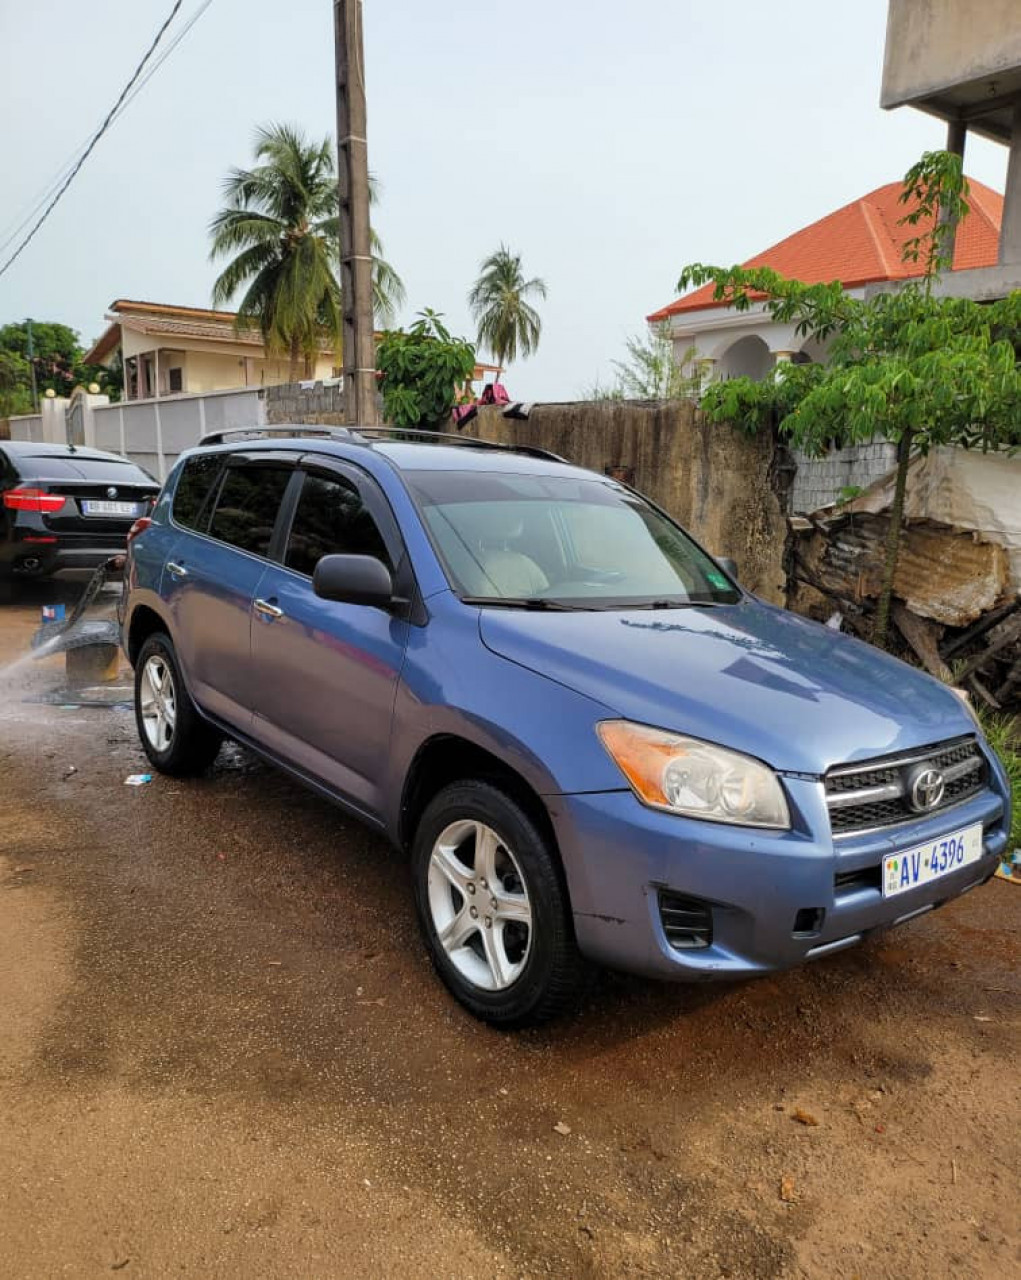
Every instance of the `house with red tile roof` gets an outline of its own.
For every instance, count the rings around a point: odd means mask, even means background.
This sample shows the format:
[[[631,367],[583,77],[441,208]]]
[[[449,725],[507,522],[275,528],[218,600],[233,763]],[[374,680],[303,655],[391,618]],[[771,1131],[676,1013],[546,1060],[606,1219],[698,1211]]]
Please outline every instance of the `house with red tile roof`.
[[[901,182],[884,185],[820,219],[744,262],[746,268],[766,266],[785,276],[811,283],[838,281],[854,296],[864,297],[865,291],[921,275],[921,264],[903,261],[905,241],[926,231],[925,221],[915,226],[899,225],[909,207],[900,202]],[[820,360],[825,353],[816,342],[798,337],[793,326],[774,323],[761,304],[741,313],[713,298],[713,286],[708,284],[662,307],[647,317],[650,324],[667,326],[679,361],[687,357],[702,370],[705,379],[746,375],[762,379],[778,361]],[[996,264],[1004,197],[978,181],[970,180],[970,212],[957,229],[953,266],[954,272],[991,266]]]

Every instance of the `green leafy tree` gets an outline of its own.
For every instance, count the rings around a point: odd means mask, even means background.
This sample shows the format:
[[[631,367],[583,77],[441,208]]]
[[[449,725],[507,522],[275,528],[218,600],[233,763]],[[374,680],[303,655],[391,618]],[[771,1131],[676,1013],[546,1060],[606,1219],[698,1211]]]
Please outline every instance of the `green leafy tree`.
[[[820,455],[830,444],[846,445],[883,437],[898,445],[898,463],[873,640],[885,644],[902,527],[908,467],[912,458],[942,444],[985,449],[1021,446],[1021,291],[990,304],[936,296],[932,289],[947,260],[952,224],[967,214],[967,187],[957,155],[929,152],[907,174],[902,198],[909,208],[901,223],[921,229],[905,246],[906,259],[922,264],[922,277],[865,300],[849,296],[838,282],[814,285],[787,279],[766,268],[688,266],[681,275],[679,290],[712,282],[715,298],[743,311],[760,301],[775,321],[794,324],[799,336],[830,342],[826,365],[780,365],[762,383],[740,378],[709,385],[701,404],[710,421],[730,421],[750,431],[773,427],[805,451]]]
[[[498,365],[497,381],[501,371],[520,355],[526,358],[537,350],[541,336],[542,322],[538,312],[528,299],[547,298],[547,286],[541,278],[525,279],[520,256],[501,243],[499,248],[481,263],[479,277],[468,295],[468,303],[477,327],[477,342],[492,352]]]
[[[257,130],[254,168],[230,170],[223,186],[227,204],[211,221],[212,259],[231,258],[213,285],[213,305],[224,306],[242,289],[237,325],[259,327],[268,351],[288,355],[290,380],[298,378],[302,359],[312,361],[324,337],[339,351],[342,329],[341,289],[339,279],[340,221],[333,141],[309,142],[299,130],[290,125],[274,125]],[[382,246],[373,232],[373,273],[374,309],[378,322],[389,322],[404,300],[404,286],[394,269],[382,258]]]
[[[97,384],[114,399],[118,399],[121,382],[117,371],[82,363],[83,349],[77,332],[68,326],[54,322],[33,321],[31,347],[33,355],[30,363],[28,321],[5,324],[0,329],[0,411],[4,416],[32,412],[31,363],[35,366],[37,388],[41,397],[48,389],[63,397],[69,396],[76,386]]]
[[[675,358],[673,341],[668,322],[655,326],[650,335],[629,337],[625,342],[626,358],[612,362],[615,381],[607,388],[596,385],[588,395],[594,400],[675,400],[697,395],[701,386],[701,375],[692,363],[696,356],[695,348],[690,348],[679,361]]]
[[[377,348],[377,366],[380,373],[384,415],[388,422],[398,427],[438,429],[448,420],[453,409],[457,389],[471,379],[476,361],[474,345],[466,340],[452,337],[436,312],[426,308],[409,330],[394,330],[383,333]]]
[[[32,399],[29,362],[15,352],[0,349],[0,418],[32,412]]]

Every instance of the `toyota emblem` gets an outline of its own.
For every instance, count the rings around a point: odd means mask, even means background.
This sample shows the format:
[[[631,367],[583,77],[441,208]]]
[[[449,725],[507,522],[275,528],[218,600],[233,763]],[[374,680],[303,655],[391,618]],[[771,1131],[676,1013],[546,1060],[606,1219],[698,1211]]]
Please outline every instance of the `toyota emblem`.
[[[935,768],[923,767],[914,772],[909,781],[909,798],[911,806],[915,811],[922,812],[933,810],[942,802],[945,790],[945,780],[943,774]]]
[[[116,487],[111,486],[106,489],[106,497],[109,499],[116,499],[118,491]]]

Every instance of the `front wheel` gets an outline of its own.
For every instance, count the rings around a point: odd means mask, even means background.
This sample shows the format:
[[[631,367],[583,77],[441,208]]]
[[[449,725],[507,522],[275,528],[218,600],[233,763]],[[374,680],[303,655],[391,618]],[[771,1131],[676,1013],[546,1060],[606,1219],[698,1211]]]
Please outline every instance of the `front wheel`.
[[[453,995],[475,1016],[504,1028],[546,1021],[577,1005],[590,973],[575,943],[567,895],[559,873],[558,854],[523,809],[508,795],[486,782],[466,781],[446,787],[428,806],[416,833],[412,854],[416,901],[421,929],[436,970]]]
[[[175,776],[191,776],[201,774],[211,765],[220,748],[222,736],[200,717],[184,686],[172,641],[165,634],[156,633],[145,639],[135,665],[135,715],[139,738],[148,758],[158,771]]]

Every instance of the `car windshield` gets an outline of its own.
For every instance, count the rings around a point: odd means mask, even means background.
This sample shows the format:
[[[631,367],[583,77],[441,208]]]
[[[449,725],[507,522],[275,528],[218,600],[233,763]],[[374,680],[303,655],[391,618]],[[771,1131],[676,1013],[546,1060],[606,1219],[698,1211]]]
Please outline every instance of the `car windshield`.
[[[676,526],[637,495],[609,480],[522,474],[421,471],[406,477],[453,587],[461,597],[474,603],[539,608],[664,608],[690,604],[736,603],[741,595],[715,562]]]

